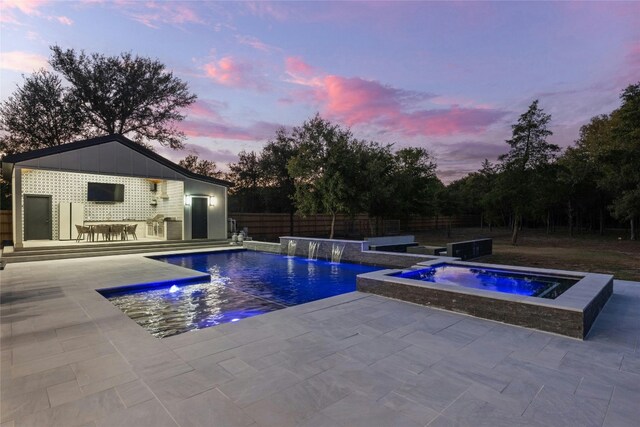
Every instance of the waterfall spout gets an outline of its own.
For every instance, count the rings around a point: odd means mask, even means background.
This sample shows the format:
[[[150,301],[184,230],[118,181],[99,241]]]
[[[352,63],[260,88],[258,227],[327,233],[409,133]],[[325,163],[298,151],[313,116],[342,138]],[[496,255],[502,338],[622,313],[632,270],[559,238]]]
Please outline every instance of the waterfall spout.
[[[294,240],[290,240],[288,243],[287,254],[289,256],[294,256],[295,254],[297,243],[298,242]]]
[[[331,258],[331,262],[336,263],[340,263],[341,258],[345,247],[345,245],[332,244]]]
[[[308,255],[308,259],[311,260],[317,260],[319,246],[319,242],[309,242]]]

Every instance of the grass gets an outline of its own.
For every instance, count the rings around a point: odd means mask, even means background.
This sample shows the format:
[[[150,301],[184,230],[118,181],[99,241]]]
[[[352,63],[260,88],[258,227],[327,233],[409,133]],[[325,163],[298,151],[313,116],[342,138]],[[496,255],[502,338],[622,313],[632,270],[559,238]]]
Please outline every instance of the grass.
[[[445,246],[447,242],[461,241],[487,237],[493,238],[493,254],[475,260],[489,263],[548,268],[613,274],[616,279],[640,281],[640,241],[630,241],[626,230],[609,231],[602,236],[588,232],[576,232],[573,237],[569,237],[567,230],[559,230],[554,233],[547,235],[544,230],[530,229],[522,229],[517,247],[510,244],[511,235],[508,229],[495,229],[490,233],[488,229],[472,228],[452,229],[450,239],[446,235],[446,231],[442,229],[416,233],[416,240],[424,245],[440,245]]]

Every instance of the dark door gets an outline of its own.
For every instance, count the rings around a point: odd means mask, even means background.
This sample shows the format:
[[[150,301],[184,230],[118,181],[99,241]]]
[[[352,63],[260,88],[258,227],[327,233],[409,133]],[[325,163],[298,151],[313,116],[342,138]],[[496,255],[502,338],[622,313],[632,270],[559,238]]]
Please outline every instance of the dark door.
[[[193,197],[192,200],[192,239],[203,239],[208,237],[207,208],[207,198]]]
[[[25,228],[24,232],[25,240],[34,240],[51,239],[52,230],[51,217],[51,196],[45,196],[25,195],[24,202],[24,220]]]

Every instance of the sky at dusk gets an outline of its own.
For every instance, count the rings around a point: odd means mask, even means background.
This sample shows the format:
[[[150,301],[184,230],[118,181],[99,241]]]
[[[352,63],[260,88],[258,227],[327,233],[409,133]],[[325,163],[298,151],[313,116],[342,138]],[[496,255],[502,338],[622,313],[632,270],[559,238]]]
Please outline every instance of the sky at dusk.
[[[445,183],[478,169],[483,159],[493,160],[506,151],[512,125],[534,99],[539,99],[541,107],[552,116],[552,141],[565,148],[576,140],[579,128],[595,115],[610,112],[619,105],[619,94],[625,86],[640,81],[640,2],[299,2],[115,1],[98,0],[66,1],[0,0],[0,99],[5,100],[22,81],[22,75],[47,65],[50,45],[115,55],[125,51],[158,59],[187,83],[199,100],[187,110],[181,129],[187,134],[187,149],[222,166],[236,160],[239,150],[259,150],[279,126],[294,127],[318,112],[325,118],[350,128],[356,137],[387,143],[428,148],[438,160],[438,175]],[[176,161],[187,154],[159,148],[160,153]]]

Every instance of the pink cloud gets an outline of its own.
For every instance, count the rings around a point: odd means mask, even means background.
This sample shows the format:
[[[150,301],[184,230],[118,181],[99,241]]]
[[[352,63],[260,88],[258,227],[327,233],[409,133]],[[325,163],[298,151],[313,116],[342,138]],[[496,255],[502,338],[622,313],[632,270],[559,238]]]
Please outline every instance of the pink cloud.
[[[39,14],[38,9],[48,2],[45,0],[3,0],[0,4],[0,11],[4,14],[7,10],[17,9],[22,13],[28,15],[35,15]]]
[[[16,11],[27,16],[34,16],[46,19],[52,21],[56,21],[64,25],[68,25],[69,26],[73,24],[73,20],[65,16],[44,15],[40,10],[50,2],[47,0],[2,0],[0,3],[0,22],[12,24],[21,24],[16,15]]]
[[[54,18],[59,22],[64,25],[70,26],[73,25],[73,20],[65,16],[58,16]]]
[[[152,1],[146,2],[119,2],[118,8],[123,9],[126,15],[148,27],[153,28],[158,28],[163,24],[176,25],[191,24],[204,24],[198,13],[191,8],[188,3],[184,2]]]
[[[377,81],[360,78],[324,74],[298,57],[288,57],[285,61],[285,72],[289,77],[287,81],[307,88],[291,90],[288,97],[282,98],[282,102],[293,100],[315,104],[321,109],[322,114],[350,126],[375,126],[382,132],[394,132],[407,136],[442,136],[463,133],[480,133],[504,116],[505,112],[491,108],[487,105],[479,105],[471,100],[439,96],[424,92],[406,90],[383,84]],[[425,102],[443,106],[443,108],[425,108]]]
[[[20,13],[27,16],[34,16],[57,21],[64,25],[70,25],[74,22],[66,16],[54,16],[44,15],[40,10],[50,2],[47,0],[2,0],[0,3],[0,22],[10,24],[15,24],[20,25],[21,23],[17,17],[16,12]]]
[[[278,124],[260,121],[245,126],[232,123],[223,117],[220,111],[226,109],[227,105],[222,102],[210,100],[199,100],[187,108],[187,119],[177,124],[178,128],[190,137],[203,137],[234,140],[252,141],[265,140],[273,136],[276,130],[280,125]]]
[[[293,76],[297,76],[310,77],[317,72],[315,68],[310,65],[306,63],[299,57],[287,57],[285,60],[285,71],[289,74]]]
[[[323,85],[316,92],[316,97],[325,104],[325,112],[331,116],[341,118],[346,124],[350,126],[378,121],[385,118],[390,118],[400,115],[404,105],[412,104],[418,101],[428,99],[431,95],[394,88],[377,82],[358,78],[347,78],[331,75],[324,78]]]
[[[314,67],[308,64],[300,57],[287,57],[285,60],[285,72],[287,75],[286,81],[299,85],[308,86],[322,86],[322,80],[324,76],[322,72]]]
[[[246,35],[236,35],[236,40],[241,44],[249,46],[257,50],[266,52],[278,51],[282,49],[267,44],[255,37]]]
[[[269,87],[263,76],[256,73],[252,64],[227,56],[217,61],[213,61],[204,65],[205,75],[220,84],[227,86],[239,88],[250,89],[265,90]]]
[[[179,129],[185,133],[188,137],[204,137],[221,139],[240,140],[248,141],[265,140],[273,136],[275,132],[280,126],[279,124],[259,121],[247,126],[241,126],[224,123],[218,123],[207,120],[185,120],[179,124]]]
[[[282,22],[291,17],[291,10],[285,7],[285,3],[280,3],[261,1],[256,1],[252,2],[245,2],[241,4],[252,14],[261,18],[272,18]]]
[[[0,68],[8,70],[30,73],[42,68],[48,68],[47,58],[42,55],[26,52],[14,51],[12,52],[3,52],[0,58]]]
[[[226,108],[226,104],[218,101],[212,101],[198,100],[187,108],[187,116],[194,116],[207,119],[207,120],[224,121],[219,111],[221,109]]]
[[[444,109],[422,110],[409,113],[393,111],[379,121],[383,126],[408,136],[445,136],[459,134],[476,134],[484,132],[488,127],[506,115],[504,111],[489,109],[452,107]]]

